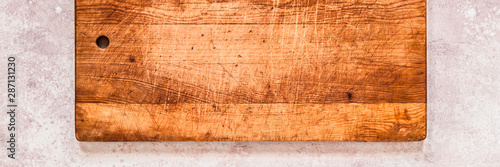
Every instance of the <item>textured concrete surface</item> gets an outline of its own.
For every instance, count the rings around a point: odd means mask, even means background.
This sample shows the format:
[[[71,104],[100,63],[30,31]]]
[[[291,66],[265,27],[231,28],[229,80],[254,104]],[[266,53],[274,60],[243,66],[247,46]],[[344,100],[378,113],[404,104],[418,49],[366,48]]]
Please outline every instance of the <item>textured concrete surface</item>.
[[[0,116],[0,151],[0,166],[109,166],[113,165],[120,166],[191,166],[195,165],[208,166],[302,166],[446,166],[500,166],[500,0],[428,0],[428,138],[422,142],[400,143],[336,143],[314,142],[278,143],[262,142],[201,142],[83,143],[75,140],[74,131],[74,2],[61,0],[0,0],[0,69],[6,71],[0,73],[0,83],[6,84],[7,56],[17,56],[17,87],[19,104],[17,118],[17,160],[7,159],[8,115],[4,112]],[[1,88],[1,110],[6,111],[6,90]]]

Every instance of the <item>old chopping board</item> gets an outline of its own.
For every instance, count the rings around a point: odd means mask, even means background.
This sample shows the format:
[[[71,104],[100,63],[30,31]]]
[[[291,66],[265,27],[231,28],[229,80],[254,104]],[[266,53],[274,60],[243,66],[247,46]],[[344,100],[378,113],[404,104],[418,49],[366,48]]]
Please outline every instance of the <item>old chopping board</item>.
[[[76,0],[76,138],[81,141],[412,141],[423,140],[426,135],[426,0],[189,0]]]

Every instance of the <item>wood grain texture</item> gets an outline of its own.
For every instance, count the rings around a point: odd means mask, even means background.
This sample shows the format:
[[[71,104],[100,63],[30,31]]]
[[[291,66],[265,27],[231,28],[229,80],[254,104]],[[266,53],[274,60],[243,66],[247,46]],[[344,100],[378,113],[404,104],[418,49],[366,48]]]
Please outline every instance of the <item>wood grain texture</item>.
[[[381,141],[397,141],[420,140],[424,138],[426,116],[424,103],[398,103],[364,104],[341,103],[320,105],[316,104],[193,104],[186,103],[182,104],[124,104],[80,103],[76,106],[77,123],[78,132],[77,139],[87,141],[333,141],[364,141],[368,140]]]
[[[240,141],[407,141],[424,140],[426,133],[426,47],[425,0],[320,0],[298,1],[249,0],[245,1],[225,0],[189,0],[185,1],[147,0],[76,0],[76,137],[82,141],[177,141],[181,140]],[[96,39],[100,36],[107,36],[111,41],[108,48],[102,49],[96,46]]]

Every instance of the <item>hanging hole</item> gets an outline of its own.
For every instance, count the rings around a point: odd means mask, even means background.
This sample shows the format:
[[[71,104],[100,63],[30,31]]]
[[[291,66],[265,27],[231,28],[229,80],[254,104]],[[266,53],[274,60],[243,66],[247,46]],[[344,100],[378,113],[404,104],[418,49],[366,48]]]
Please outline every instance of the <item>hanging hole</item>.
[[[96,43],[99,48],[104,49],[108,47],[110,42],[108,38],[105,36],[101,36],[97,38]]]

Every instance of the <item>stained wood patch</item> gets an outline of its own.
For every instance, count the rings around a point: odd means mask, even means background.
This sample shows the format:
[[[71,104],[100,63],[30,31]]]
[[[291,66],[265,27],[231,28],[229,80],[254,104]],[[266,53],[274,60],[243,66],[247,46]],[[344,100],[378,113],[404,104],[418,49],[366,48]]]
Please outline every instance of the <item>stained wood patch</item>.
[[[220,1],[206,0],[169,1],[165,0],[81,0],[76,2],[76,136],[79,141],[408,141],[424,140],[426,132],[426,0],[311,0],[307,1],[291,0],[249,0],[245,1],[227,0]],[[99,47],[95,41],[102,36],[109,38],[109,47]]]

